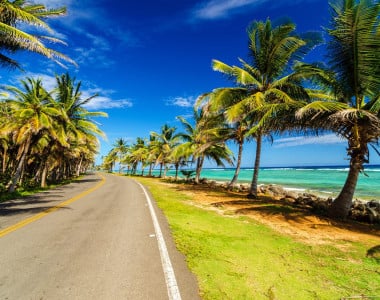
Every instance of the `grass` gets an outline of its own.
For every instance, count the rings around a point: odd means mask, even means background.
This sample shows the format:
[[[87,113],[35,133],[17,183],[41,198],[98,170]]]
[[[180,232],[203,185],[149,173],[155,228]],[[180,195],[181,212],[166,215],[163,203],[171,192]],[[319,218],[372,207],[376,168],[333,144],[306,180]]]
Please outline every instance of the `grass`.
[[[77,180],[78,180],[84,177],[80,176],[73,179],[68,179],[56,184],[51,184],[44,188],[38,187],[23,188],[19,188],[15,191],[11,193],[7,192],[3,193],[0,192],[0,203],[6,201],[24,197],[32,195],[37,193],[55,188],[55,187],[65,185]]]
[[[221,215],[215,212],[197,207],[191,204],[191,197],[169,187],[164,187],[152,179],[137,178],[149,188],[160,207],[167,217],[178,249],[185,254],[189,267],[197,277],[203,299],[341,299],[345,297],[363,295],[379,297],[369,299],[380,299],[380,267],[379,260],[365,257],[368,245],[343,241],[344,247],[338,247],[323,245],[308,245],[296,241],[244,216],[236,217]]]

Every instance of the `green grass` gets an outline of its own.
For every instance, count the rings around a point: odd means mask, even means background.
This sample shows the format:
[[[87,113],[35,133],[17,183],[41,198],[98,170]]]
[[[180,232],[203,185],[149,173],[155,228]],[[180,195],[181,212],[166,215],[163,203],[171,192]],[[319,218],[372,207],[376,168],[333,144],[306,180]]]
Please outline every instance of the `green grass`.
[[[65,185],[80,179],[84,177],[81,174],[81,176],[71,179],[65,180],[59,183],[55,184],[51,184],[44,188],[39,187],[23,188],[19,188],[15,191],[11,193],[8,192],[0,193],[0,203],[6,201],[24,197],[32,195],[37,193],[55,188],[55,187]]]
[[[190,204],[191,198],[174,189],[168,188],[158,185],[151,179],[137,178],[150,189],[159,206],[164,212],[167,217],[179,250],[186,255],[187,261],[190,268],[197,277],[203,299],[340,299],[344,297],[359,295],[376,296],[380,298],[380,265],[378,260],[365,257],[368,246],[359,243],[343,242],[337,246],[344,246],[345,252],[334,246],[309,245],[298,242],[246,217],[236,217],[224,216],[212,211],[204,210]]]

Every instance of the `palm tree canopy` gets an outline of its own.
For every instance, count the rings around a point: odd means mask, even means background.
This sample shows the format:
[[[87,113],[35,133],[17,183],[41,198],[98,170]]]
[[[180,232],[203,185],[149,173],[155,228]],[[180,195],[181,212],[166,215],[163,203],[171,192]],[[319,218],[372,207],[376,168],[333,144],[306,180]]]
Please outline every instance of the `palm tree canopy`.
[[[76,63],[68,57],[61,53],[49,48],[44,45],[43,41],[65,44],[62,40],[49,36],[30,34],[18,28],[18,24],[23,24],[36,29],[41,28],[47,31],[52,35],[53,31],[43,19],[51,17],[64,15],[66,12],[66,8],[48,9],[43,4],[30,4],[23,0],[17,0],[13,1],[5,0],[0,0],[0,50],[3,50],[0,54],[0,64],[10,67],[15,67],[20,68],[19,63],[11,58],[8,53],[13,53],[19,50],[25,50],[38,53],[51,59],[60,64],[59,59],[76,65]]]

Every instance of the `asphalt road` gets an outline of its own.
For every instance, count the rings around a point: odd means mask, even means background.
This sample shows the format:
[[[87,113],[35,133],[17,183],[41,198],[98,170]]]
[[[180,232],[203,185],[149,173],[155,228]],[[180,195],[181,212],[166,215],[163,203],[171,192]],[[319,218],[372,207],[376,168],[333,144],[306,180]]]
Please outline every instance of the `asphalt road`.
[[[187,268],[184,258],[175,248],[164,216],[152,201],[153,216],[157,216],[157,224],[162,233],[163,246],[159,245],[160,234],[154,226],[149,206],[150,198],[136,182],[125,177],[106,174],[84,176],[82,180],[24,199],[0,203],[0,299],[167,299],[199,299],[198,288],[195,278]],[[167,251],[167,258],[163,258],[162,248]]]

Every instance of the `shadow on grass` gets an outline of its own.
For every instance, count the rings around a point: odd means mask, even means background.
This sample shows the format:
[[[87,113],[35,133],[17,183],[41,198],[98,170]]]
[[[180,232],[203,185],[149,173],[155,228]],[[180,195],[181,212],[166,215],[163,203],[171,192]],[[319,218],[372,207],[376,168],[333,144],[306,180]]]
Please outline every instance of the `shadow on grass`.
[[[267,216],[281,216],[287,221],[303,224],[309,222],[310,224],[310,217],[317,217],[322,221],[311,225],[318,225],[318,227],[331,226],[341,229],[343,229],[358,233],[363,233],[375,236],[380,237],[380,224],[371,224],[361,223],[351,220],[343,221],[339,221],[329,218],[325,215],[319,213],[307,205],[292,204],[266,196],[260,196],[256,199],[246,199],[247,193],[229,191],[219,186],[214,187],[202,184],[176,184],[175,189],[179,192],[183,191],[195,193],[202,192],[219,200],[209,204],[215,207],[220,207],[229,206],[233,213],[240,215],[248,215],[251,213],[257,213],[264,217]]]

